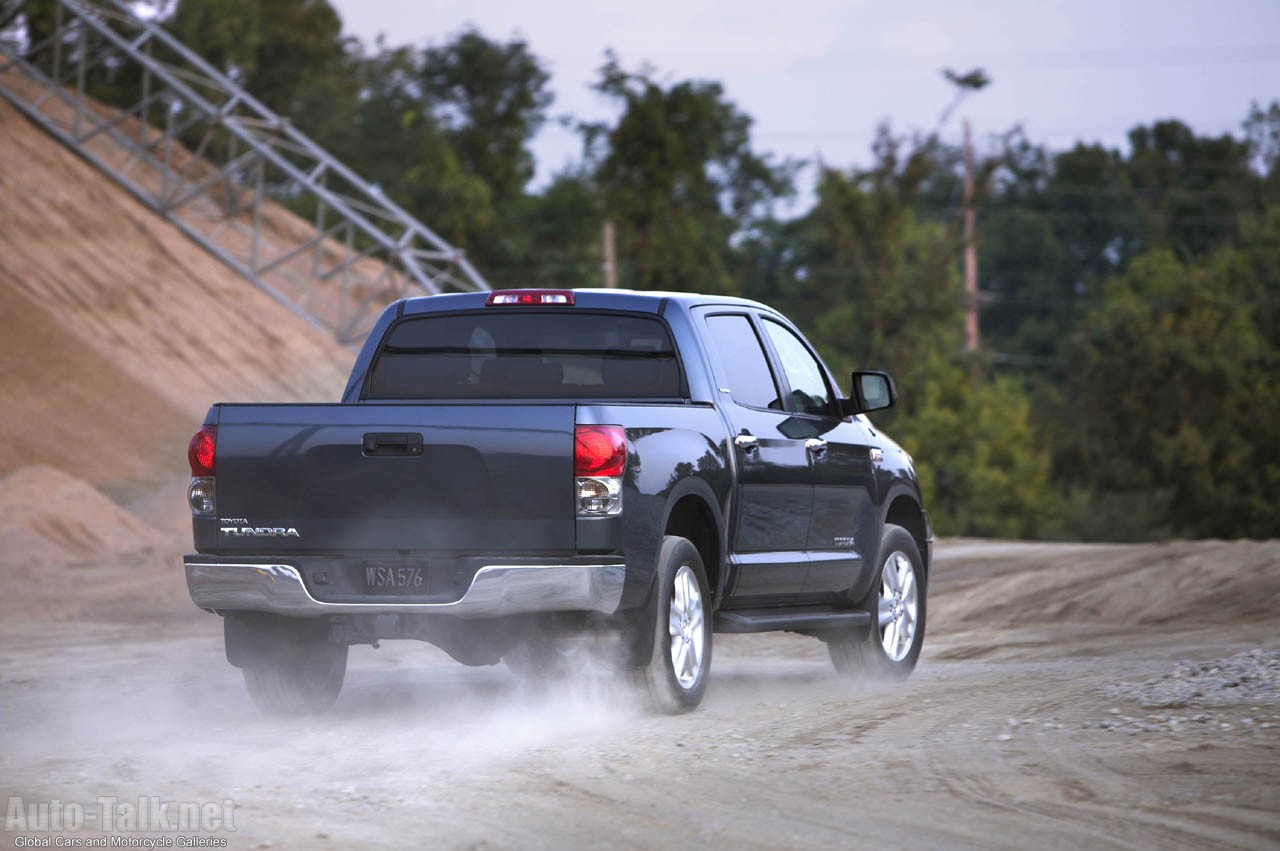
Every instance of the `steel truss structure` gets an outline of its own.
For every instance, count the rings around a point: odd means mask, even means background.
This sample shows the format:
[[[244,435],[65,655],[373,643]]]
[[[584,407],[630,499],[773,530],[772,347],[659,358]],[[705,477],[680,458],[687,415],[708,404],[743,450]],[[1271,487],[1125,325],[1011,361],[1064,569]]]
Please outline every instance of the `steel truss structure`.
[[[78,0],[57,0],[53,32],[34,44],[0,46],[0,93],[38,124],[95,165],[209,251],[298,314],[350,345],[359,343],[384,305],[399,297],[457,290],[488,290],[488,284],[459,251],[388,198],[156,24],[138,17],[120,0],[89,4]],[[114,108],[90,96],[94,83],[128,81],[112,88]]]

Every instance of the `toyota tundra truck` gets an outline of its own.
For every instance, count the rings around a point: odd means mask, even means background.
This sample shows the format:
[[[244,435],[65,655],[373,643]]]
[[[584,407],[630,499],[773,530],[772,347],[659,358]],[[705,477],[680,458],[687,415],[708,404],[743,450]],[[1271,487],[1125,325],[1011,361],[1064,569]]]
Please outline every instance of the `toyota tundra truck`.
[[[189,592],[196,606],[223,617],[227,661],[242,670],[250,696],[265,711],[294,714],[327,710],[341,692],[350,646],[406,638],[430,642],[467,666],[506,664],[519,674],[550,681],[588,635],[604,664],[632,681],[655,710],[674,713],[697,707],[708,684],[714,633],[795,632],[824,641],[838,673],[904,677],[916,666],[924,635],[932,533],[910,457],[865,415],[895,405],[895,386],[884,372],[854,372],[847,397],[795,324],[764,304],[736,298],[675,293],[524,289],[403,299],[386,308],[360,351],[341,401],[335,404],[214,404],[188,448],[195,553],[184,557]]]

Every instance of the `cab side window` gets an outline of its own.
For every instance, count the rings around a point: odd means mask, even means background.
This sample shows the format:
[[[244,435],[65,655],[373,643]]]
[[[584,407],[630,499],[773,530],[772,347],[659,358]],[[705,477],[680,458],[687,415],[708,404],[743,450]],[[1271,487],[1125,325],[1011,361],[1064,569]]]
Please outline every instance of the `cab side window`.
[[[798,413],[814,415],[830,415],[832,411],[832,396],[820,365],[804,344],[790,329],[768,318],[763,318],[763,325],[776,352],[791,389],[790,409]]]
[[[783,409],[779,392],[760,341],[747,316],[739,314],[710,315],[706,321],[728,387],[735,402],[746,407],[779,410]]]

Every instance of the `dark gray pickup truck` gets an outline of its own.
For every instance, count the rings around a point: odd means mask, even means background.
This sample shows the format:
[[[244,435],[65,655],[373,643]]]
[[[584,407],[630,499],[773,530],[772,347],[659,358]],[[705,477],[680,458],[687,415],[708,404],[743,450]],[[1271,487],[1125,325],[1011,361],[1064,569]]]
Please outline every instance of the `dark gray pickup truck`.
[[[386,308],[359,355],[340,404],[215,404],[189,446],[195,554],[184,557],[188,586],[195,605],[224,617],[227,659],[243,671],[252,698],[267,711],[294,713],[326,709],[342,689],[349,645],[401,638],[428,641],[466,665],[506,664],[518,673],[547,680],[574,662],[585,636],[607,666],[630,675],[659,711],[678,712],[698,706],[707,684],[714,632],[792,631],[824,640],[838,672],[906,676],[914,667],[923,642],[932,533],[909,456],[864,416],[895,403],[894,385],[885,373],[855,372],[848,399],[796,327],[760,303],[724,297],[603,290],[514,290],[407,299]]]

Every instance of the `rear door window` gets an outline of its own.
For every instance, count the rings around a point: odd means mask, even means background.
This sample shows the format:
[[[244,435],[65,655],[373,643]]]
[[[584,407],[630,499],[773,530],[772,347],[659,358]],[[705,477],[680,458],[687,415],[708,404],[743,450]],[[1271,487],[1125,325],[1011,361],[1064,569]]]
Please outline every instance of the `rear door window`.
[[[643,316],[579,312],[490,312],[434,315],[400,321],[391,331],[372,368],[366,399],[566,398],[670,398],[683,396],[681,376],[670,334],[662,320]]]
[[[732,397],[736,403],[753,408],[782,410],[779,392],[761,343],[748,317],[741,314],[721,314],[707,317],[706,323]]]

